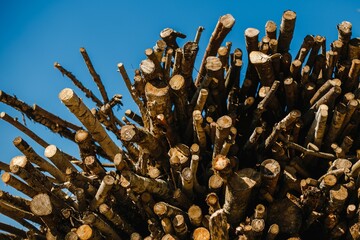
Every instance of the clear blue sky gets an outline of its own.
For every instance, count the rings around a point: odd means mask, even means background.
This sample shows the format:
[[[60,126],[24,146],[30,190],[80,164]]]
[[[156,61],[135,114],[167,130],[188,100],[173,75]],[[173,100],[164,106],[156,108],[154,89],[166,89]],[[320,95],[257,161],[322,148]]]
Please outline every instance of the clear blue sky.
[[[264,36],[264,26],[267,20],[274,20],[279,27],[282,14],[285,10],[292,9],[297,15],[294,39],[291,45],[291,52],[296,53],[304,37],[308,34],[321,35],[327,37],[327,46],[337,38],[336,25],[345,19],[353,23],[353,36],[360,36],[360,0],[341,0],[302,1],[288,0],[264,1],[260,0],[254,1],[235,0],[217,1],[213,0],[201,1],[120,1],[111,0],[103,1],[83,0],[73,1],[69,0],[57,1],[12,1],[0,0],[0,89],[9,94],[14,94],[29,104],[35,103],[68,120],[79,123],[58,99],[58,93],[65,87],[73,87],[72,83],[61,75],[52,65],[56,61],[72,72],[88,87],[97,93],[95,86],[79,52],[79,47],[85,47],[97,71],[101,76],[110,97],[117,93],[123,94],[125,105],[122,110],[129,108],[135,109],[116,67],[118,62],[123,62],[130,76],[133,77],[133,70],[138,68],[140,61],[145,58],[144,50],[154,45],[162,29],[170,27],[187,35],[187,39],[178,43],[182,46],[188,39],[193,39],[198,26],[204,26],[205,30],[201,38],[198,60],[202,58],[205,47],[219,17],[230,12],[236,18],[236,24],[226,39],[233,42],[233,48],[239,47],[245,52],[244,37],[244,30],[249,27],[255,27],[261,31],[260,36]],[[0,160],[8,163],[12,157],[21,154],[11,143],[16,136],[23,136],[41,156],[44,150],[26,136],[3,121],[0,121]],[[67,139],[63,140],[45,128],[27,120],[28,126],[47,141],[57,146],[66,152],[78,156],[77,147]],[[7,106],[0,103],[0,112],[5,111],[13,116],[21,119],[21,115]],[[1,182],[0,189],[12,191]],[[10,223],[8,219],[0,216],[0,221]],[[91,102],[85,101],[90,108],[95,107]],[[76,89],[77,94],[84,96]],[[122,116],[121,110],[118,116]]]

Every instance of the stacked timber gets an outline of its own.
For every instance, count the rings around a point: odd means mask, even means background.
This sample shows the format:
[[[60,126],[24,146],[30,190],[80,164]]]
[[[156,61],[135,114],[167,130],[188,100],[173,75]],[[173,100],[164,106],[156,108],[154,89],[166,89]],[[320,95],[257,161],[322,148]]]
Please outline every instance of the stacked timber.
[[[138,110],[125,110],[125,116],[119,118],[112,108],[123,103],[122,96],[118,94],[110,98],[85,49],[79,49],[99,91],[100,98],[60,64],[55,62],[55,68],[72,81],[78,90],[67,88],[60,91],[59,99],[81,122],[81,126],[69,122],[36,105],[31,106],[15,97],[0,91],[0,100],[70,141],[79,147],[80,157],[76,158],[46,141],[14,118],[2,111],[0,117],[32,139],[44,149],[44,153],[37,153],[22,136],[14,139],[13,144],[22,153],[6,162],[0,162],[3,182],[23,193],[24,198],[0,190],[0,212],[23,225],[23,230],[0,222],[1,239],[142,239],[146,240],[185,239],[203,240],[238,239],[360,239],[360,136],[359,132],[360,114],[360,39],[352,37],[352,24],[345,21],[337,25],[338,37],[327,49],[325,36],[306,35],[295,57],[288,53],[295,29],[296,13],[289,10],[284,12],[278,32],[275,21],[265,23],[265,35],[261,38],[259,29],[249,28],[245,30],[246,51],[232,47],[232,42],[223,42],[236,22],[230,13],[220,17],[207,45],[198,71],[193,71],[203,27],[199,27],[195,37],[180,47],[178,41],[187,36],[170,28],[163,29],[154,47],[145,50],[144,58],[131,80],[123,63],[118,63],[118,69]],[[95,103],[91,110],[78,95],[79,90]],[[240,80],[243,54],[248,60],[245,78]]]

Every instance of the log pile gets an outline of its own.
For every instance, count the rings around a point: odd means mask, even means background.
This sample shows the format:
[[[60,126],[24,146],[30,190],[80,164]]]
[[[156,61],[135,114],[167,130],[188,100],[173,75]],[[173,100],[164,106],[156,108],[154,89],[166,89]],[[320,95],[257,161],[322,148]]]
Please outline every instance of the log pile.
[[[178,41],[187,36],[170,28],[163,29],[154,47],[145,50],[144,58],[131,80],[123,63],[118,63],[118,70],[139,111],[127,110],[122,118],[117,117],[112,108],[123,103],[122,96],[118,94],[110,98],[85,49],[79,49],[100,93],[100,98],[60,64],[55,62],[55,68],[72,81],[78,90],[67,88],[59,92],[59,99],[81,122],[82,126],[75,125],[35,105],[31,106],[15,97],[0,91],[0,101],[18,110],[34,121],[78,145],[80,153],[79,159],[52,145],[5,112],[0,113],[1,118],[20,130],[44,148],[44,153],[38,153],[20,136],[12,141],[21,153],[8,163],[1,162],[2,181],[27,196],[21,197],[0,190],[0,212],[24,226],[23,230],[0,222],[1,239],[142,239],[146,240],[185,239],[205,240],[236,239],[360,239],[360,136],[359,132],[360,114],[360,39],[352,37],[352,24],[345,21],[337,25],[338,37],[327,49],[325,36],[306,35],[295,57],[288,53],[295,29],[296,13],[289,10],[284,12],[278,31],[275,21],[268,21],[265,26],[265,36],[261,37],[259,29],[249,28],[245,30],[246,51],[232,48],[232,42],[223,42],[235,23],[235,19],[229,14],[220,17],[212,34],[197,72],[194,66],[203,27],[199,27],[195,37],[180,47]],[[95,103],[95,108],[89,110],[77,93],[79,89]],[[240,80],[240,73],[243,67],[243,57],[248,59],[245,78]]]

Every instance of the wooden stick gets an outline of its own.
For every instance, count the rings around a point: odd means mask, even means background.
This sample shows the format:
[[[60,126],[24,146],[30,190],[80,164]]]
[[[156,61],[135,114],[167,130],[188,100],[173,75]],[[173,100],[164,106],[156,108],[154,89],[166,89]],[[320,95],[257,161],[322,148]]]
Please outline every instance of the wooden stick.
[[[83,128],[81,127],[76,125],[61,118],[42,108],[38,105],[37,104],[33,104],[32,108],[36,114],[42,115],[43,116],[48,119],[49,119],[54,122],[54,123],[62,126],[65,128],[70,128],[74,130],[75,132]]]
[[[82,55],[90,73],[92,75],[93,79],[97,86],[100,92],[104,102],[105,103],[109,102],[108,96],[107,94],[104,86],[99,75],[96,72],[93,66],[85,48],[81,47],[83,48],[80,48],[80,52]]]
[[[2,180],[5,184],[9,185],[19,191],[32,198],[33,197],[38,193],[32,188],[28,185],[18,179],[10,174],[9,172],[4,172],[2,175]]]
[[[177,45],[176,39],[177,37],[182,38],[186,38],[186,35],[185,35],[170,28],[165,28],[160,32],[160,36],[165,42],[167,46],[168,47],[174,49],[174,50],[178,48],[178,43]]]
[[[278,41],[278,51],[281,53],[289,52],[288,51],[290,47],[290,43],[293,37],[294,29],[295,29],[296,13],[292,11],[288,10],[283,13],[282,20],[280,26],[280,31]]]
[[[276,39],[276,34],[277,26],[275,22],[271,20],[270,20],[266,22],[265,27],[266,36],[270,38],[271,39]]]
[[[213,160],[213,164],[212,164],[214,171],[218,173],[220,176],[226,183],[226,193],[225,202],[223,208],[224,212],[227,214],[227,218],[229,223],[234,224],[238,223],[242,220],[245,215],[245,212],[249,202],[252,190],[257,187],[260,183],[260,174],[252,169],[248,168],[243,169],[233,174],[230,168],[230,160],[222,155],[217,155]],[[243,197],[238,197],[241,195]]]
[[[198,87],[202,81],[204,75],[206,60],[209,56],[215,56],[219,47],[220,47],[227,34],[231,31],[232,28],[235,23],[235,20],[232,15],[228,14],[221,16],[217,23],[217,24],[211,36],[203,57],[195,83],[195,86]]]
[[[85,105],[81,100],[75,93],[74,91],[68,88],[64,88],[59,94],[60,99],[69,109],[84,125],[91,134],[95,140],[99,143],[101,147],[112,160],[116,154],[121,152],[120,148],[112,141],[99,122],[92,114],[91,112]]]
[[[94,198],[90,204],[90,209],[94,211],[95,210],[103,203],[107,197],[109,192],[113,186],[115,182],[115,178],[110,175],[106,175],[103,179],[99,188],[98,189]]]
[[[0,223],[0,229],[3,231],[13,234],[17,235],[19,237],[23,238],[27,238],[26,232],[13,226],[3,223]]]
[[[95,213],[87,212],[83,218],[84,225],[85,224],[90,224],[88,225],[93,226],[96,228],[108,239],[120,240],[122,239],[114,229],[98,216]]]
[[[159,179],[152,179],[140,176],[130,171],[126,170],[124,170],[121,174],[121,185],[124,187],[130,187],[134,192],[138,193],[142,193],[146,191],[150,193],[158,195],[163,197],[166,198],[170,197],[171,193],[167,182],[163,180]]]
[[[85,87],[84,86],[73,74],[62,67],[59,63],[55,62],[54,65],[54,67],[58,69],[62,74],[67,76],[74,84],[77,87],[83,92],[84,92],[86,97],[90,98],[98,107],[101,107],[103,105],[102,101],[95,96],[93,92]]]
[[[141,117],[131,110],[129,109],[125,111],[125,115],[141,126],[143,126],[143,122]]]
[[[261,52],[257,51],[252,51],[249,56],[249,58],[251,62],[255,67],[259,76],[262,85],[265,86],[271,86],[275,80],[275,76],[272,68],[271,57]]]
[[[17,119],[13,118],[4,112],[1,112],[0,114],[0,118],[6,121],[24,133],[34,140],[37,143],[44,148],[48,146],[49,144],[32,131],[25,126],[18,122]]]
[[[48,145],[45,149],[44,153],[45,157],[49,158],[54,164],[57,168],[64,172],[65,172],[68,167],[74,171],[77,171],[75,167],[71,164],[71,161],[74,160],[74,159],[70,157],[59,149],[54,145]]]
[[[130,235],[135,231],[131,225],[117,213],[111,208],[106,204],[104,203],[99,206],[99,212],[102,214],[110,221],[116,226],[120,229],[126,233]]]
[[[193,226],[199,227],[201,225],[203,216],[202,211],[200,207],[196,205],[192,205],[188,210],[188,214],[190,221]]]
[[[230,129],[232,125],[232,120],[228,115],[227,117],[226,115],[219,118],[216,123],[216,127],[215,140],[213,154],[213,158],[218,154],[219,154],[226,138],[227,138],[230,132]]]
[[[140,111],[141,115],[145,128],[148,128],[148,121],[146,116],[146,110],[142,102],[140,101],[139,96],[138,97],[136,91],[133,90],[130,80],[123,64],[121,63],[120,62],[117,66],[119,71],[122,76],[130,94],[134,101],[137,105]]]

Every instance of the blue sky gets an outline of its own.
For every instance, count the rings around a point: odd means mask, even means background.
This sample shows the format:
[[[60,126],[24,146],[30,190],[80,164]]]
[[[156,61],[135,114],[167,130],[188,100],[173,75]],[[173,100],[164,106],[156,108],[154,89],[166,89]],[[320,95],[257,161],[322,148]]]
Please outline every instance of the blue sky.
[[[125,105],[118,115],[122,117],[122,111],[129,108],[136,109],[116,68],[118,62],[123,62],[130,76],[133,77],[133,71],[145,57],[144,50],[154,45],[162,29],[170,27],[187,35],[186,39],[179,42],[181,47],[186,41],[193,39],[198,26],[204,26],[205,30],[201,38],[197,66],[216,23],[220,16],[229,13],[236,19],[236,24],[226,40],[233,42],[233,48],[239,47],[245,52],[244,37],[244,30],[249,27],[259,28],[260,36],[264,36],[264,26],[267,20],[274,20],[279,27],[283,11],[290,9],[297,13],[297,17],[294,38],[291,45],[291,53],[296,53],[305,35],[310,34],[326,36],[328,45],[337,38],[336,25],[344,20],[353,22],[353,36],[360,36],[360,1],[355,0],[287,1],[255,1],[232,0],[222,1],[209,0],[205,1],[117,1],[113,0],[103,1],[82,0],[74,1],[10,1],[0,0],[0,89],[9,94],[13,94],[31,105],[34,103],[74,123],[80,124],[58,99],[58,93],[65,87],[73,87],[72,83],[61,75],[52,65],[56,61],[73,73],[89,88],[93,90],[100,97],[79,51],[79,47],[85,47],[97,72],[101,76],[110,97],[117,93],[124,95]],[[22,136],[42,156],[44,150],[26,136],[3,121],[0,121],[0,161],[7,162],[20,153],[11,143],[16,136]],[[60,138],[43,127],[32,123],[28,120],[27,125],[47,141],[57,146],[66,152],[78,156],[77,147],[68,140]],[[21,115],[7,106],[0,103],[0,112],[4,111],[21,119]],[[0,189],[12,191],[1,182]],[[0,221],[11,222],[6,218],[0,216]],[[91,108],[95,105],[85,100],[86,104]],[[85,97],[76,89],[79,96]]]

